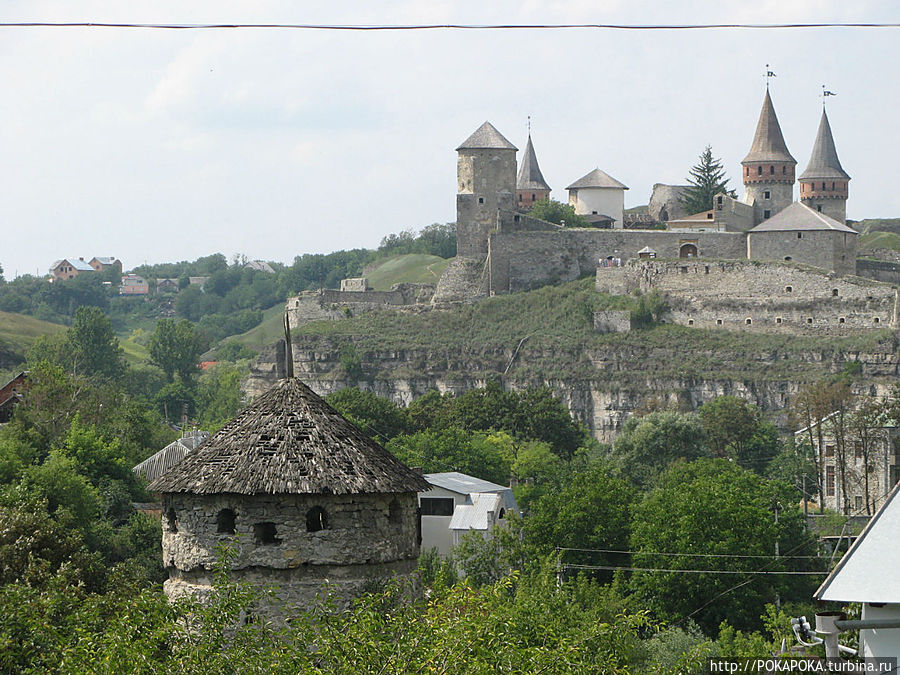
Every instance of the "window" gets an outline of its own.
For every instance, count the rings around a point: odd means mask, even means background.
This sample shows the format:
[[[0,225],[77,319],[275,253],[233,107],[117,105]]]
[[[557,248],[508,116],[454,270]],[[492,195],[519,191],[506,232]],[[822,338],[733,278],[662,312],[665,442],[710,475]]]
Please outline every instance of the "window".
[[[504,519],[505,517],[505,508],[501,508],[498,514],[498,519]]]
[[[835,449],[834,445],[826,445],[825,450],[825,457],[833,457]]]
[[[716,321],[716,325],[721,325],[723,324],[723,320],[721,319],[717,319]]]
[[[874,318],[874,323],[877,324],[881,323],[880,322],[879,316]]]
[[[821,213],[822,211],[822,206],[821,204],[817,204],[817,211]]]
[[[485,203],[484,202],[484,198],[483,197],[479,197],[478,199],[478,203],[481,204]]]
[[[278,545],[282,542],[277,536],[276,527],[273,522],[263,522],[255,524],[253,527],[255,543],[258,545]]]
[[[770,191],[764,191],[764,199],[768,199],[767,200],[771,198],[771,194]]]
[[[782,168],[782,174],[785,175],[786,175],[786,166],[783,165]]]
[[[826,190],[826,184],[824,181],[822,184],[822,189],[823,191]]]
[[[717,195],[717,204],[720,206],[722,206],[723,202],[723,198],[720,194],[718,197]]]
[[[826,468],[826,496],[835,496],[835,479],[834,466],[829,464]]]
[[[786,261],[791,261],[792,259],[792,257],[791,256],[787,256],[783,259]]]
[[[808,317],[806,322],[808,323],[806,324],[811,324],[813,323],[813,319],[812,317]]]
[[[791,293],[793,289],[792,286],[786,286],[784,290],[785,290],[786,293]],[[789,258],[786,258],[786,260],[789,260]]]
[[[762,166],[758,166],[757,174],[758,176],[762,176],[763,170]]]
[[[221,509],[217,515],[217,533],[222,534],[235,534],[235,523],[236,519],[234,511],[230,509]]]
[[[178,531],[177,524],[176,514],[174,508],[169,508],[166,513],[166,531],[174,533]]]
[[[834,190],[835,190],[835,182],[832,182],[832,186],[831,189]]]
[[[769,219],[771,216],[771,211],[769,210],[764,210],[764,219]]]
[[[797,234],[797,238],[800,239],[802,239],[802,232],[798,232]]]
[[[782,324],[783,320],[782,317],[776,317],[776,324]]]
[[[844,317],[840,317],[839,320],[839,324],[843,324],[845,323],[845,319]]]
[[[421,512],[423,516],[452,516],[454,509],[454,500],[451,498],[421,498],[420,503]]]
[[[518,195],[518,201],[521,202],[523,201],[523,196],[520,192]]]
[[[745,324],[747,325],[751,325],[752,323],[752,319],[750,318],[746,318],[745,320]]]
[[[688,325],[691,326],[695,325],[694,324],[694,320],[693,319],[689,319],[688,321]]]
[[[863,502],[863,497],[859,495],[855,495],[855,509],[856,511],[860,511],[862,510],[864,505]]]
[[[328,528],[328,521],[326,512],[321,506],[314,506],[306,512],[306,526],[307,532],[317,532]]]
[[[775,171],[774,170],[774,165],[770,165],[770,175],[774,175]]]
[[[832,289],[832,296],[834,297],[838,297],[839,295],[839,289],[835,289]]]
[[[536,195],[533,193],[532,192],[531,199],[533,201],[537,200],[536,199]]]
[[[706,216],[707,219],[714,219],[714,215],[712,212],[708,212]]]

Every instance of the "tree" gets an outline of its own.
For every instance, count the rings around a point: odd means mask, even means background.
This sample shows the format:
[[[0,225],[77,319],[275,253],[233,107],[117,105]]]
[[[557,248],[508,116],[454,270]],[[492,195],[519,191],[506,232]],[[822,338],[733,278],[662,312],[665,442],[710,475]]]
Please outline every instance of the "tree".
[[[767,480],[726,460],[718,459],[701,459],[693,462],[677,464],[661,476],[658,487],[646,495],[634,510],[630,547],[633,567],[655,570],[634,572],[631,582],[633,589],[662,619],[681,620],[692,617],[708,634],[724,620],[740,630],[753,629],[766,604],[780,595],[782,600],[805,600],[821,578],[799,576],[757,575],[751,583],[735,587],[740,575],[714,573],[718,571],[752,573],[762,568],[772,571],[811,570],[812,560],[787,556],[816,555],[815,541],[805,532],[802,512],[790,501],[791,494],[787,487]],[[708,573],[677,573],[664,570],[713,570]],[[785,558],[775,558],[778,549]]]
[[[530,216],[553,223],[570,227],[590,227],[589,221],[582,215],[576,213],[572,205],[553,200],[548,199],[546,200],[540,200],[534,203],[529,214]]]
[[[124,370],[123,352],[107,316],[98,307],[80,307],[75,313],[73,324],[67,331],[67,344],[70,351],[68,356],[73,373],[104,377],[111,379],[117,379]]]
[[[383,443],[401,434],[411,432],[411,427],[405,409],[384,398],[379,397],[372,392],[353,387],[349,387],[330,394],[324,398],[328,403],[367,435]]]
[[[696,415],[679,413],[672,411],[658,411],[639,417],[629,419],[616,439],[612,454],[613,460],[620,473],[642,487],[650,487],[655,483],[659,475],[673,463],[680,460],[689,461],[708,455],[702,426]]]
[[[697,411],[709,446],[713,456],[735,460],[742,466],[763,474],[768,462],[778,454],[779,444],[777,428],[763,419],[758,408],[742,399],[732,396],[720,396],[701,405]]]
[[[500,448],[490,440],[487,434],[480,432],[471,432],[457,428],[419,432],[414,434],[397,436],[386,444],[385,448],[408,465],[422,468],[425,473],[457,471],[502,485],[507,483],[510,473],[510,463],[504,458]]]
[[[698,213],[712,209],[714,196],[722,192],[733,198],[737,197],[735,192],[727,187],[728,180],[720,159],[713,157],[711,146],[707,145],[699,158],[699,163],[690,169],[690,174],[687,179],[689,186],[678,200],[690,214]]]
[[[171,382],[176,371],[182,381],[189,381],[192,375],[196,373],[198,359],[204,348],[203,337],[190,321],[182,320],[176,323],[173,319],[161,319],[157,324],[154,333],[151,337],[148,345],[151,363],[162,369],[166,376],[167,381]]]

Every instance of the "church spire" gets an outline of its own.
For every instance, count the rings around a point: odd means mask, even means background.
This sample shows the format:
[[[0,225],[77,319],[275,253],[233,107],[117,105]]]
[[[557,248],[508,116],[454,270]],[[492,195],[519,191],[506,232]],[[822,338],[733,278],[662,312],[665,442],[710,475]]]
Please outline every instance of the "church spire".
[[[767,85],[767,89],[758,122],[754,138],[749,152],[742,162],[742,164],[774,161],[779,162],[788,162],[796,164],[796,160],[792,156],[788,150],[774,109]]]
[[[528,209],[537,201],[549,199],[551,189],[545,180],[540,169],[529,130],[527,142],[517,176],[516,190],[517,194],[517,203],[519,208]]]

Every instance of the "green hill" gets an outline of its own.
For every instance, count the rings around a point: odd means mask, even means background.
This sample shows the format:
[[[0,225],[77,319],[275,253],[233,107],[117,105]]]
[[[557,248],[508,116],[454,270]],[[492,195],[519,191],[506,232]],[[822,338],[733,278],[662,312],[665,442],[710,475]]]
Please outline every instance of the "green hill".
[[[871,231],[863,234],[859,237],[858,248],[863,249],[873,249],[877,248],[888,249],[900,252],[900,234],[884,231]]]
[[[405,254],[374,262],[366,268],[364,274],[368,279],[370,286],[375,290],[389,290],[392,285],[398,283],[436,283],[451,260],[432,255],[424,254]]]
[[[0,311],[0,343],[4,343],[14,350],[23,352],[40,336],[54,334],[66,330],[65,326],[41,320],[31,316],[20,314]]]
[[[258,351],[264,347],[276,341],[284,336],[283,319],[285,308],[285,304],[280,302],[263,312],[263,319],[261,323],[247,332],[225,338],[221,344],[234,342]],[[208,352],[204,357],[212,356],[212,352]]]
[[[887,232],[900,234],[900,218],[871,218],[858,221],[848,221],[847,224],[851,226],[863,235],[880,232]]]

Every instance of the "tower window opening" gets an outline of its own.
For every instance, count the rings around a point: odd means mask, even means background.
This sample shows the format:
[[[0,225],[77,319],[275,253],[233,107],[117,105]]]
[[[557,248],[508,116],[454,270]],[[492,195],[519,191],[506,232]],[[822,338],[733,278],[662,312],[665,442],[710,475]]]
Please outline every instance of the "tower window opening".
[[[813,323],[813,319],[810,317],[808,317],[806,322],[808,323],[806,324],[811,324]]]
[[[836,289],[832,289],[832,296],[834,297],[838,297],[839,295],[839,289],[835,288]]]
[[[785,175],[786,175],[786,166],[782,166],[782,174]]]
[[[479,197],[478,199],[478,203],[481,204],[485,203],[484,202],[484,198],[483,197]]]
[[[253,528],[255,543],[258,545],[278,545],[282,542],[277,536],[276,524],[272,522],[263,522],[254,524]]]
[[[746,318],[745,320],[745,324],[747,325],[751,325],[752,323],[752,319],[750,318]]]
[[[764,219],[767,219],[771,217],[771,211],[769,210],[764,210],[764,215],[763,213]]]
[[[766,199],[770,199],[771,197],[770,191],[764,191],[764,198]]]
[[[307,532],[317,532],[328,528],[328,521],[327,514],[323,508],[318,506],[314,506],[306,512],[306,526]]]
[[[774,170],[774,165],[770,165],[770,175],[774,175],[775,171]]]
[[[763,172],[763,168],[762,166],[758,166],[757,174],[758,176],[762,176]]]
[[[782,325],[783,321],[782,317],[776,317],[775,322],[780,325],[781,323]]]
[[[880,322],[879,316],[874,318],[874,323],[877,324],[881,323]]]
[[[792,286],[785,286],[785,289],[784,289],[786,293],[791,293],[793,289]],[[790,258],[785,258],[788,259]]]
[[[839,320],[839,324],[843,324],[845,323],[845,319],[844,317],[840,317]]]
[[[166,531],[174,533],[178,532],[176,514],[174,508],[169,508],[166,513]]]
[[[235,512],[230,509],[221,509],[217,515],[217,533],[222,534],[235,534],[236,529],[235,527],[236,519]]]

